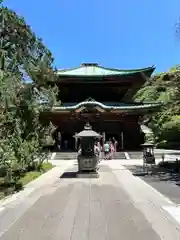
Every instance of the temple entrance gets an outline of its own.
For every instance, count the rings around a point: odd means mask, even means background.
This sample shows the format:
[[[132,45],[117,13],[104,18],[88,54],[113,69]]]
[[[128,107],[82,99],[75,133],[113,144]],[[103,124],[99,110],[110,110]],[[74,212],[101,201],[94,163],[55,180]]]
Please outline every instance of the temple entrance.
[[[104,141],[108,141],[113,139],[114,137],[117,142],[118,142],[117,151],[122,151],[138,149],[142,141],[140,130],[138,123],[136,122],[133,123],[129,121],[125,121],[126,119],[123,121],[104,121],[104,119],[99,120],[98,118],[96,121],[90,121],[90,123],[93,129],[97,132],[102,135],[101,143],[103,146],[104,142]],[[75,119],[71,121],[61,122],[61,123],[57,129],[54,138],[57,139],[58,133],[59,132],[61,137],[59,141],[56,141],[56,145],[55,147],[61,151],[77,151],[79,146],[79,143],[74,137],[75,134],[82,130],[85,123],[85,121]],[[60,142],[60,148],[58,148],[58,143]]]
[[[117,139],[115,140],[119,142],[120,139],[118,134],[110,133],[105,133],[106,135],[106,141],[109,141],[113,139],[113,138]]]
[[[61,151],[74,151],[75,147],[75,140],[72,133],[67,132],[63,132],[62,134],[61,132],[62,137],[61,142]]]
[[[106,141],[113,141],[113,138],[116,140],[118,144],[117,145],[117,151],[119,151],[123,150],[122,147],[123,149],[122,143],[121,134],[113,133],[105,133],[106,135],[105,134],[106,138],[105,136]]]

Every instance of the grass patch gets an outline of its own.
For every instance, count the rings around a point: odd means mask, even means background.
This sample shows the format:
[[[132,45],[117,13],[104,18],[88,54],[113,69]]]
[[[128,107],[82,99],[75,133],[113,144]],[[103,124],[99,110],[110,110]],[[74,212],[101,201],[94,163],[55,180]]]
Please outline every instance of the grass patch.
[[[38,172],[38,170],[30,171],[23,173],[23,174],[15,185],[14,184],[13,182],[6,185],[5,186],[4,179],[5,178],[0,178],[0,199],[4,198],[6,196],[14,193],[14,192],[22,190],[25,185],[34,180],[44,173],[50,170],[54,167],[52,164],[47,162],[48,163],[43,163],[41,168]]]
[[[48,163],[43,163],[43,166],[42,167],[44,172],[46,172],[53,168],[54,167],[51,163],[47,162]]]
[[[21,179],[20,177],[20,182],[21,182],[23,186],[27,184],[32,181],[38,177],[43,173],[35,171],[29,171],[31,172],[27,172]]]
[[[54,167],[51,163],[43,163],[42,167],[40,171],[32,171],[25,173],[26,174],[22,177],[21,177],[20,181],[22,184],[24,186],[38,177],[44,173],[50,170]]]

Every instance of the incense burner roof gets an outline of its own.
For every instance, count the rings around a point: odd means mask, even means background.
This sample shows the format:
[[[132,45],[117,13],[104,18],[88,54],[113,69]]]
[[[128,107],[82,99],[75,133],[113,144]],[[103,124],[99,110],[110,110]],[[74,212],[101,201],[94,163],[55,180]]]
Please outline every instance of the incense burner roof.
[[[100,138],[103,137],[98,133],[92,130],[92,128],[89,123],[87,123],[84,128],[84,130],[76,134],[74,137],[79,138],[90,137],[93,138],[91,137]]]

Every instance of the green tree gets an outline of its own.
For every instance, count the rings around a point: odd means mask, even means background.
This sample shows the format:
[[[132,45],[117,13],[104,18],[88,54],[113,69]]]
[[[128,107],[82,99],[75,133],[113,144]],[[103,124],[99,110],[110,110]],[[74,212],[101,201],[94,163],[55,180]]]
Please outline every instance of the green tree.
[[[174,147],[176,148],[180,139],[180,121],[179,117],[180,113],[180,73],[179,64],[168,71],[168,72],[158,74],[152,77],[137,93],[135,97],[136,100],[147,101],[155,101],[160,102],[160,101],[164,103],[161,109],[157,112],[151,115],[146,116],[149,123],[149,126],[153,131],[155,135],[157,144],[162,147],[166,147],[170,148]]]
[[[53,125],[49,122],[43,123],[40,120],[40,115],[48,109],[51,109],[56,102],[56,97],[57,89],[54,87],[50,87],[48,83],[50,81],[54,81],[56,77],[52,65],[53,59],[51,53],[44,45],[41,40],[34,34],[29,26],[25,23],[24,19],[20,17],[14,12],[3,6],[2,6],[0,10],[1,33],[0,46],[0,132],[0,162],[1,168],[5,169],[8,176],[14,176],[11,173],[17,169],[24,170],[35,165],[39,166],[45,158],[47,156],[42,153],[42,149],[44,140],[50,133]],[[39,161],[36,160],[38,156]]]

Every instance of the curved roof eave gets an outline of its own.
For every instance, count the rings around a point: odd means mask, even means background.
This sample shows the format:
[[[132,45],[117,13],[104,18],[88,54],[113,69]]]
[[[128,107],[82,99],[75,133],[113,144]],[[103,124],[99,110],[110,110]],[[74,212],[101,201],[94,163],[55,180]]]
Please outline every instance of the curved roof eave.
[[[98,65],[89,65],[91,66],[86,65],[82,65],[81,67],[69,69],[59,70],[55,73],[59,76],[66,77],[97,77],[95,78],[100,77],[121,76],[125,76],[140,73],[146,73],[150,76],[153,72],[155,70],[155,66],[154,65],[150,67],[144,68],[126,70],[120,69],[115,69],[102,67]]]
[[[162,103],[148,103],[140,105],[121,106],[114,106],[106,105],[102,103],[95,101],[85,101],[81,102],[72,106],[68,106],[53,107],[54,112],[55,111],[68,110],[75,110],[81,107],[86,107],[90,106],[99,107],[103,109],[110,110],[139,110],[156,108],[162,106]]]

